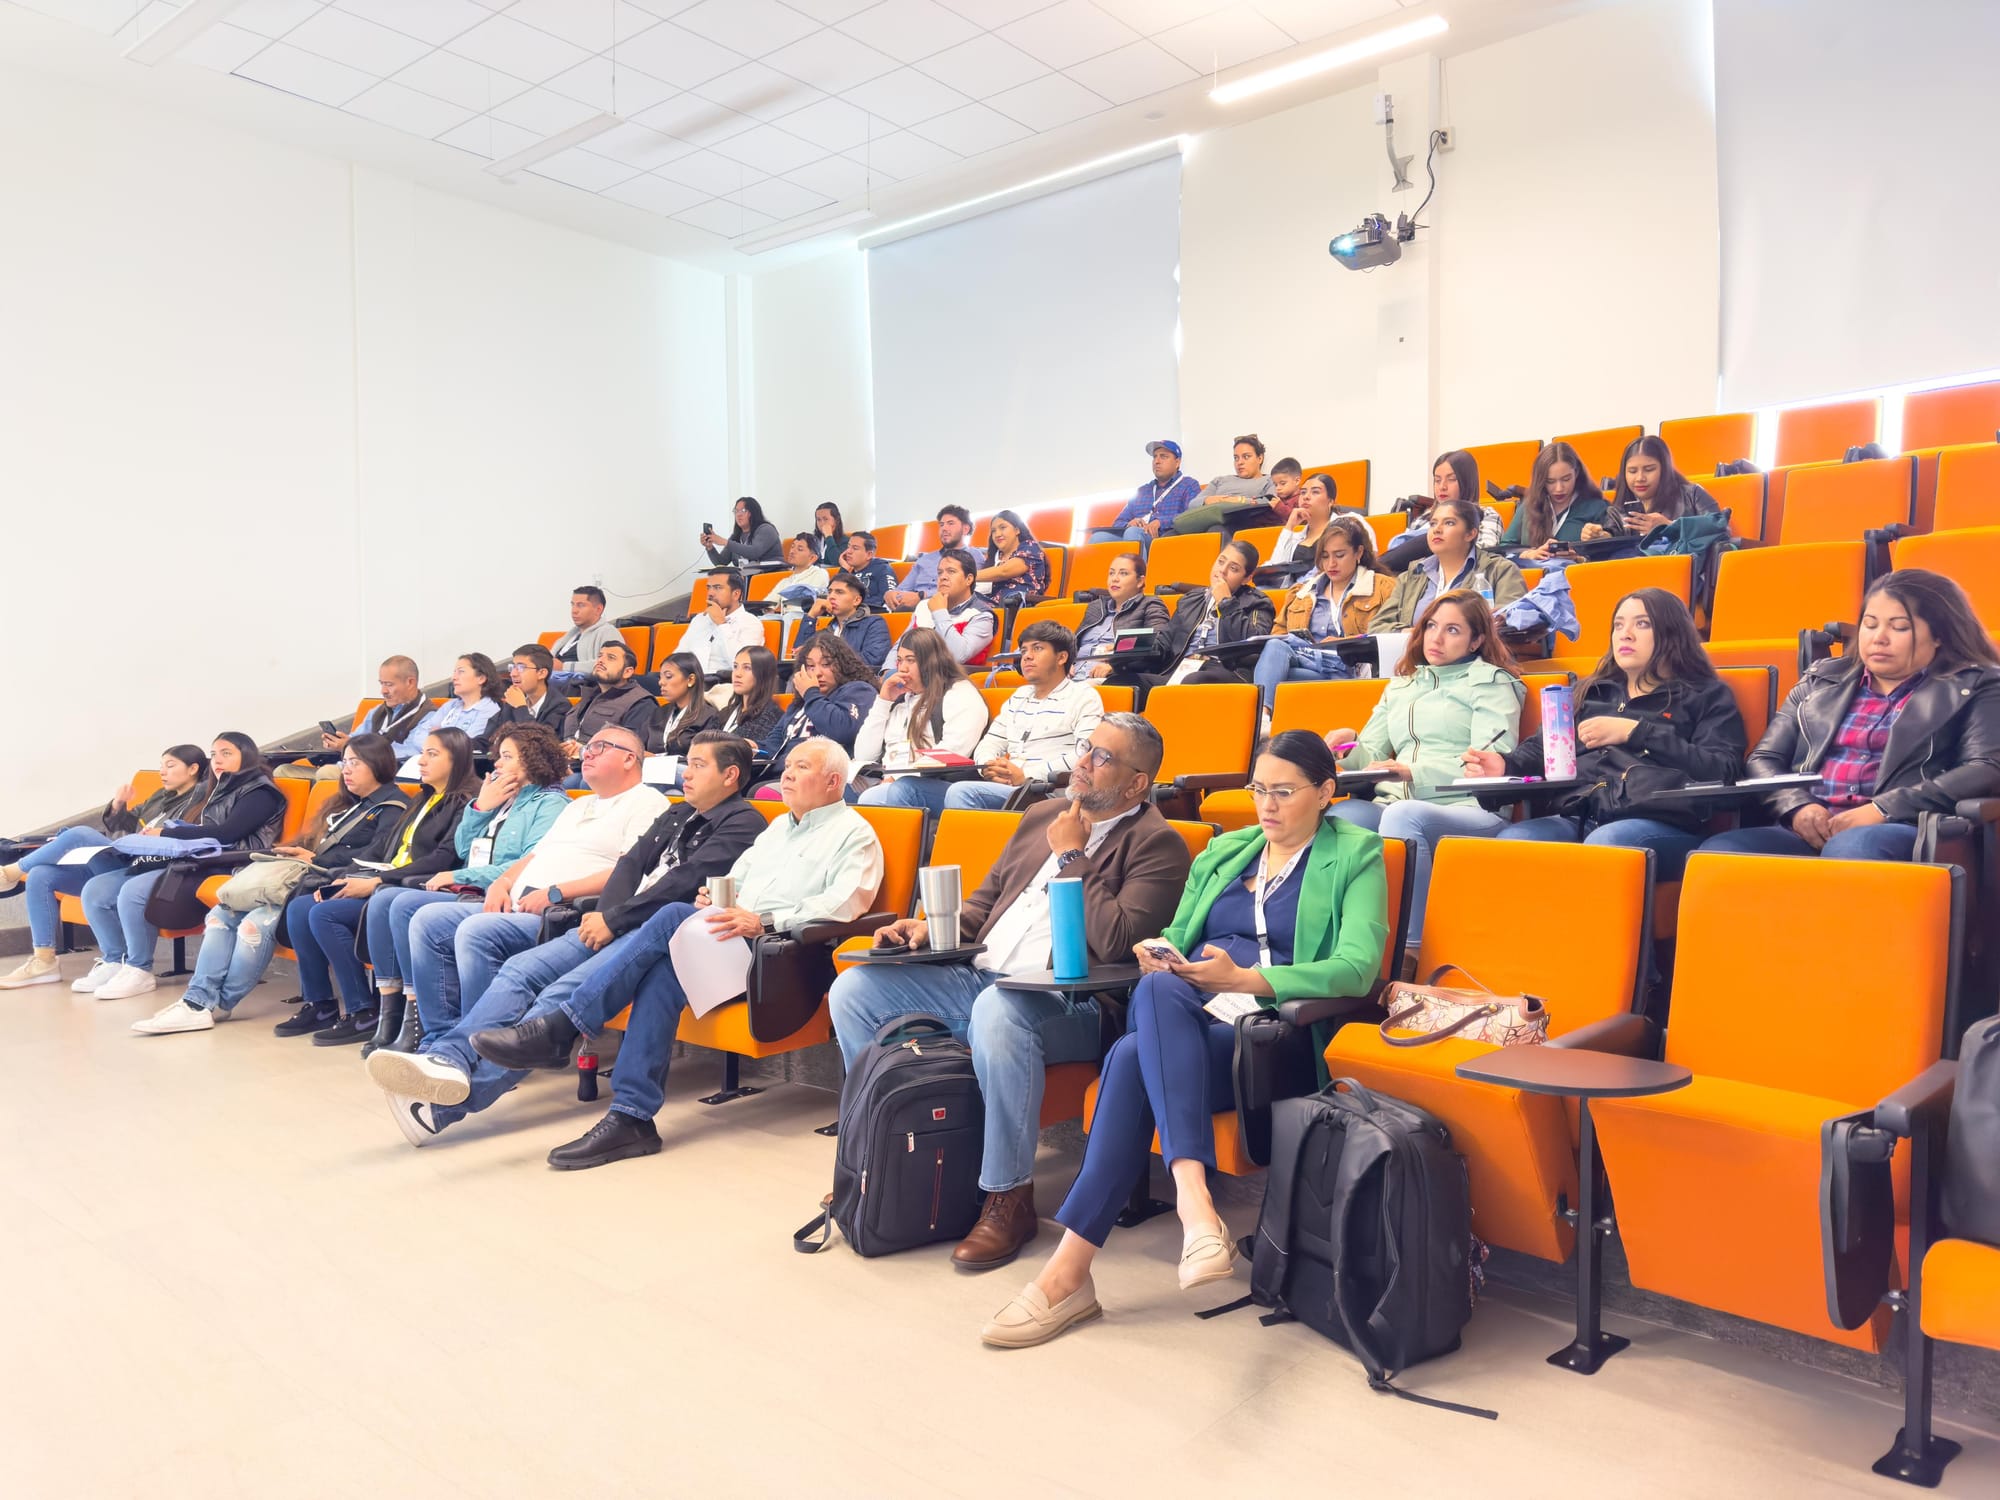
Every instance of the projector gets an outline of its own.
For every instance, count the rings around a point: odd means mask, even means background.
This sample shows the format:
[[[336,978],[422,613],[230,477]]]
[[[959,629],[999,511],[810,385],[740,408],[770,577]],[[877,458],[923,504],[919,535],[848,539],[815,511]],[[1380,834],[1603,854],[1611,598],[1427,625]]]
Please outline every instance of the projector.
[[[1408,215],[1400,215],[1394,226],[1380,213],[1366,216],[1355,230],[1336,237],[1329,243],[1329,253],[1339,264],[1353,270],[1368,270],[1395,263],[1400,257],[1402,245],[1414,239],[1415,227]]]

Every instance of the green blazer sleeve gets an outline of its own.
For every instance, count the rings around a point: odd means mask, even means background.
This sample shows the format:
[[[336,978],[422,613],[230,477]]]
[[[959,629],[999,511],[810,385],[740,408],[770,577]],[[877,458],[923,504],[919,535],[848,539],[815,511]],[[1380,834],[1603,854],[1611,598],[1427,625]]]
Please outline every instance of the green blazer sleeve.
[[[1308,882],[1301,894],[1293,964],[1269,967],[1258,970],[1274,993],[1262,1002],[1270,1009],[1289,999],[1365,995],[1380,972],[1387,933],[1387,885],[1380,837],[1369,830],[1333,820],[1322,828],[1308,857]]]
[[[1526,505],[1524,501],[1517,505],[1515,511],[1502,536],[1502,546],[1526,546]]]

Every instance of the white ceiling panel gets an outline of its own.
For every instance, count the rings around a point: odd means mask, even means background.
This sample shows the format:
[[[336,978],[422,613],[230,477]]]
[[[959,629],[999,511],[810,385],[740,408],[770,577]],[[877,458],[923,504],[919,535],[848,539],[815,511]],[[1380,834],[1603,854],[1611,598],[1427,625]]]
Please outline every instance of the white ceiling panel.
[[[284,38],[287,44],[380,77],[386,77],[432,51],[430,44],[338,9],[328,7],[295,28]]]
[[[1066,75],[1118,105],[1179,85],[1201,75],[1151,41],[1141,41],[1070,67]]]
[[[1152,35],[1226,8],[1230,0],[1094,0],[1102,9],[1142,34]]]
[[[897,64],[892,58],[838,31],[822,30],[767,55],[763,60],[778,70],[805,81],[829,93],[841,93],[896,69]]]
[[[326,0],[247,0],[231,11],[228,18],[231,23],[270,38],[280,38],[323,8]]]
[[[772,174],[788,171],[827,154],[822,148],[807,143],[774,126],[761,125],[717,143],[711,149],[729,159]]]
[[[969,101],[957,91],[913,68],[906,67],[849,90],[844,97],[854,105],[897,126],[909,126],[961,107]]]
[[[884,0],[841,23],[839,30],[902,62],[910,63],[975,37],[980,28],[933,0]]]
[[[657,168],[654,174],[715,195],[737,191],[768,174],[710,151],[698,151]]]
[[[1061,74],[1052,73],[1011,90],[993,96],[988,102],[993,108],[1038,132],[1050,130],[1109,107],[1107,101],[1090,90]]]
[[[975,155],[1025,138],[1033,133],[1028,127],[986,105],[975,103],[913,126],[913,132],[964,156]]]
[[[879,167],[869,168],[850,158],[837,156],[822,159],[787,174],[785,179],[837,199],[844,199],[861,195],[871,189],[891,185],[897,179]]]
[[[632,117],[634,123],[698,145],[706,146],[756,127],[758,123],[753,117],[740,114],[690,93],[678,96]]]
[[[813,212],[833,202],[831,197],[787,181],[774,178],[753,185],[730,196],[732,201],[767,215],[776,222]]]
[[[956,153],[908,131],[901,131],[846,154],[850,160],[861,160],[864,165],[877,164],[897,179],[906,179],[952,165],[960,159]]]
[[[503,15],[497,15],[455,38],[448,49],[453,53],[537,84],[582,62],[590,53]]]
[[[776,221],[768,216],[721,199],[714,199],[672,216],[677,220],[728,239],[733,239],[771,227]]]
[[[692,88],[742,65],[745,57],[673,24],[665,22],[619,43],[616,49],[617,60],[682,88]]]
[[[641,169],[649,170],[692,153],[697,148],[690,143],[629,122],[590,139],[583,148]]]
[[[349,112],[412,134],[435,138],[473,118],[473,112],[390,81],[375,84],[346,105]]]
[[[335,7],[435,45],[441,45],[489,17],[492,11],[470,0],[335,0]]]
[[[144,9],[147,0],[14,0],[24,9],[87,27],[106,35],[114,34]]]
[[[1292,38],[1246,4],[1238,4],[1158,34],[1154,40],[1199,72],[1212,73],[1291,46]]]
[[[1024,16],[1044,7],[1051,0],[939,0],[947,8],[985,29],[994,29],[1020,19]]]
[[[757,62],[750,62],[701,85],[694,91],[704,98],[768,122],[827,99],[819,90]]]
[[[704,0],[675,16],[676,24],[746,57],[759,57],[818,31],[817,23],[776,0]]]
[[[924,60],[918,65],[923,71],[973,98],[982,98],[1029,81],[1048,70],[1027,54],[992,35],[984,35]]]
[[[1299,41],[1312,40],[1394,14],[1401,8],[1396,0],[1253,0],[1258,12]]]
[[[176,60],[227,73],[232,72],[269,44],[269,39],[250,31],[221,22],[201,34],[175,54]]]
[[[631,0],[634,5],[659,18],[669,19],[691,7],[698,0]],[[495,0],[479,0],[484,4],[492,4]]]
[[[601,52],[657,23],[660,17],[620,0],[517,0],[505,10],[506,17],[564,40],[591,53]]]
[[[528,168],[532,173],[593,192],[602,192],[638,175],[634,169],[624,164],[571,147]]]
[[[535,88],[524,92],[494,107],[491,113],[496,118],[546,136],[555,135],[601,113],[587,103],[572,99],[543,88]]]
[[[343,105],[377,81],[373,76],[350,67],[280,43],[273,44],[236,70],[236,75],[324,104]]]
[[[482,112],[530,87],[526,81],[444,51],[437,51],[415,62],[396,75],[395,82],[472,110]]]
[[[492,161],[503,160],[539,143],[543,138],[535,133],[494,119],[490,116],[479,116],[439,137],[440,141]]]
[[[114,19],[120,11],[125,13],[123,24],[116,27],[112,35],[121,47],[128,47],[138,42],[178,14],[181,8],[181,0],[118,0],[116,9],[106,12],[93,10],[93,14],[103,14],[108,19]]]
[[[799,11],[824,24],[831,25],[844,20],[878,3],[878,0],[784,0],[792,10]]]
[[[700,190],[649,173],[632,178],[605,191],[604,196],[661,216],[669,216],[702,201],[709,196]]]
[[[608,54],[594,57],[548,80],[545,87],[560,94],[590,104],[596,111],[616,113],[627,118],[672,98],[679,92],[675,87],[641,72],[622,61],[614,68]]]
[[[1065,0],[999,30],[999,37],[1051,68],[1063,69],[1139,40],[1137,33],[1088,0]]]
[[[863,144],[873,134],[887,134],[888,128],[879,124],[871,126],[871,118],[866,112],[840,99],[824,98],[820,101],[782,117],[780,122],[785,131],[832,151],[842,151]]]

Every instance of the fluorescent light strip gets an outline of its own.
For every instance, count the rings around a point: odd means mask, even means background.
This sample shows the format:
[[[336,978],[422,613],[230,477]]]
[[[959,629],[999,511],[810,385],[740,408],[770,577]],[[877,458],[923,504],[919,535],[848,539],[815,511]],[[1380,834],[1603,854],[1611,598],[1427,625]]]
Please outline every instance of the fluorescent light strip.
[[[1164,138],[1086,162],[885,226],[860,239],[861,248],[870,248],[902,236],[919,226],[970,215],[971,210],[1032,195],[1039,190],[1105,173],[1117,167],[1159,158],[1177,151],[1185,151],[1186,138],[1176,136]]]
[[[489,164],[484,170],[503,179],[509,178],[534,165],[626,123],[619,115],[605,112],[547,138],[503,160]]]
[[[1227,105],[1397,49],[1409,43],[1440,35],[1449,29],[1447,21],[1441,16],[1431,16],[1363,39],[1238,79],[1213,89],[1209,97],[1217,104]]]
[[[127,48],[122,55],[127,59],[147,65],[157,64],[169,58],[240,6],[245,0],[193,0],[189,4]]]
[[[822,234],[838,230],[874,217],[872,210],[858,209],[843,215],[812,224],[794,226],[737,244],[733,247],[746,254],[755,255],[786,246]]]

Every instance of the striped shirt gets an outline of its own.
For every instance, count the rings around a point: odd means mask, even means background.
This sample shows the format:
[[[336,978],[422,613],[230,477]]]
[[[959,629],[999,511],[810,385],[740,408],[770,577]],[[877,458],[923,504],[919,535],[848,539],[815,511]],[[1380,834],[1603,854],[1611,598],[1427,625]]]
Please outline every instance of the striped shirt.
[[[1039,780],[1073,768],[1078,740],[1097,726],[1103,714],[1101,699],[1093,687],[1065,677],[1044,697],[1037,697],[1033,686],[1022,686],[1007,698],[974,749],[973,760],[980,765],[1003,755],[1024,769],[1030,779]]]

